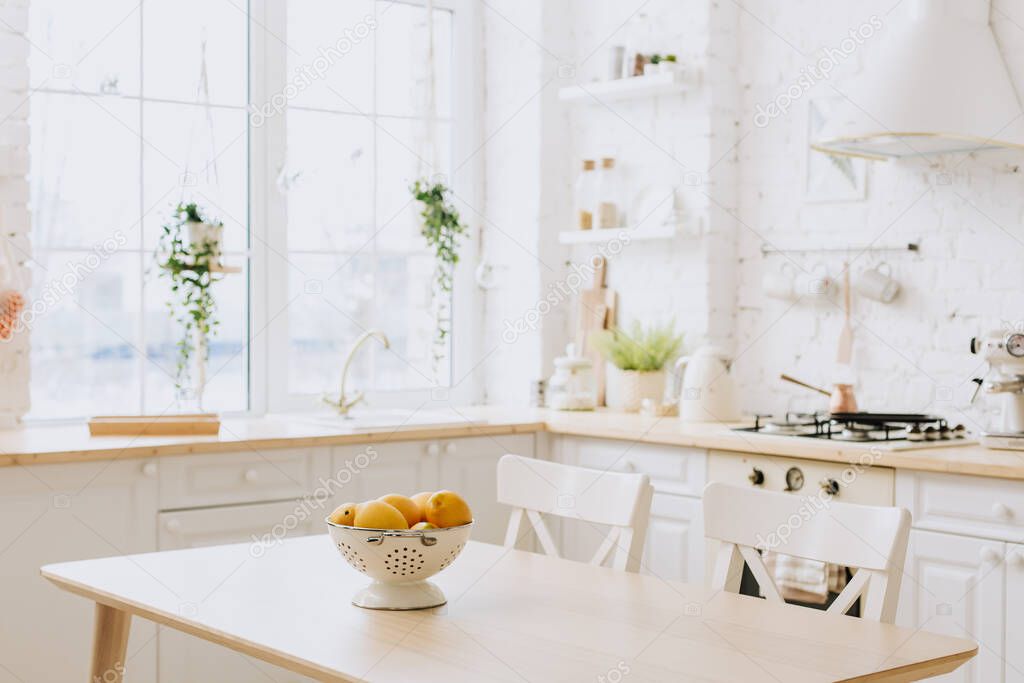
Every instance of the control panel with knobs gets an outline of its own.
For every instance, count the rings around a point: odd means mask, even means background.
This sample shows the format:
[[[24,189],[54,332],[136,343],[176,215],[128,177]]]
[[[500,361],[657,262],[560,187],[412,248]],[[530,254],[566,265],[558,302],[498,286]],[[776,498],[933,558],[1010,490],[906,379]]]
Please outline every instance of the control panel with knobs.
[[[748,480],[755,486],[762,486],[765,481],[765,476],[762,470],[756,467],[754,467],[748,476]]]
[[[840,490],[840,485],[835,479],[829,478],[825,478],[820,483],[821,490],[831,496],[839,495],[838,494]]]
[[[982,563],[988,565],[993,565],[997,564],[1001,561],[1002,557],[999,551],[990,546],[985,546],[980,551],[979,556]]]

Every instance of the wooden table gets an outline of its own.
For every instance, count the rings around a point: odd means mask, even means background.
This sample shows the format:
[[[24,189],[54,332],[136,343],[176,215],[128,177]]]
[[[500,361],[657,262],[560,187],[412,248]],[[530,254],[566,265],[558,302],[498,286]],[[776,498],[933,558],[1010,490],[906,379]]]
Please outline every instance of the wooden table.
[[[60,587],[97,602],[91,680],[120,681],[131,616],[139,616],[306,675],[327,681],[504,681],[550,683],[558,681],[771,681],[791,683],[830,681],[912,681],[949,672],[976,655],[977,645],[967,640],[864,621],[663,580],[472,542],[450,568],[434,578],[449,598],[448,606],[422,612],[375,612],[351,606],[350,597],[368,579],[347,566],[325,535],[287,540],[259,554],[248,543],[57,564],[44,567],[41,574]]]

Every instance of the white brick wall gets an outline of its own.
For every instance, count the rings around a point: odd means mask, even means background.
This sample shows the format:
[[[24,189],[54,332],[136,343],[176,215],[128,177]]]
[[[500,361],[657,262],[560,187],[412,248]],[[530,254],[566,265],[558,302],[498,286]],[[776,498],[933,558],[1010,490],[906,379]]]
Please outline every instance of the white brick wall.
[[[0,247],[10,251],[18,263],[20,282],[28,283],[29,274],[24,265],[30,254],[29,235],[30,228],[28,173],[28,104],[29,85],[28,68],[29,44],[25,38],[28,26],[28,0],[5,0],[0,3],[0,232],[3,238]],[[29,333],[25,331],[18,334],[10,341],[0,344],[0,426],[8,424],[29,410]]]
[[[864,2],[744,0],[742,11],[735,3],[710,0],[631,2],[573,0],[563,26],[546,26],[534,36],[569,35],[567,49],[577,63],[610,36],[606,46],[621,41],[621,25],[638,6],[650,17],[655,48],[696,57],[703,67],[703,87],[678,98],[616,103],[609,108],[541,102],[565,117],[565,138],[524,163],[488,165],[488,186],[531,203],[539,168],[563,196],[558,220],[542,224],[555,233],[571,220],[571,188],[579,158],[611,153],[621,159],[633,191],[650,184],[681,182],[681,162],[703,172],[724,156],[705,185],[687,190],[688,207],[708,218],[711,234],[701,240],[678,238],[669,242],[635,243],[610,263],[610,284],[620,292],[620,320],[674,317],[690,335],[731,344],[737,359],[734,370],[747,412],[821,407],[817,398],[776,379],[783,370],[820,384],[831,382],[842,311],[832,304],[790,306],[764,297],[759,285],[766,270],[779,268],[779,257],[762,257],[760,247],[765,239],[778,246],[921,242],[922,254],[887,257],[905,291],[889,307],[855,297],[856,338],[854,362],[861,404],[870,409],[935,410],[976,428],[975,416],[962,413],[972,377],[983,369],[966,348],[970,335],[1024,320],[1022,271],[1024,196],[1019,156],[1002,153],[871,165],[866,201],[812,204],[804,198],[807,103],[862,69],[868,41],[825,81],[803,95],[789,113],[761,129],[752,124],[756,107],[787,88],[821,48],[838,45],[847,32],[875,14],[885,18],[893,3],[877,0]],[[543,321],[538,346],[508,352],[487,376],[491,400],[523,399],[528,381],[551,374],[550,357],[536,357],[537,348],[557,349],[567,338],[574,311],[571,301]],[[514,93],[518,71],[538,83],[535,67],[513,69],[537,57],[537,44],[506,26],[508,40],[487,54],[488,88]],[[1020,92],[1024,92],[1024,12],[1010,0],[995,0],[993,28]],[[522,288],[519,280],[533,281],[524,258],[512,284],[488,294],[487,326],[494,328],[533,304],[539,288]],[[602,72],[607,58],[602,49],[578,66],[577,78],[584,82]],[[838,274],[843,257],[794,257],[806,269],[821,265]],[[551,250],[550,265],[570,255],[576,262],[586,258],[586,249]],[[523,129],[506,137],[510,148],[530,143]],[[854,273],[879,260],[865,255],[854,263]],[[508,207],[488,203],[489,215],[503,216]],[[552,156],[561,159],[562,176],[557,177]]]
[[[893,3],[876,0],[861,3],[749,0],[740,16],[742,131],[750,131],[740,148],[740,216],[753,230],[739,229],[740,281],[736,296],[738,350],[743,351],[735,369],[747,410],[778,410],[814,405],[816,400],[801,390],[784,386],[776,378],[782,370],[823,386],[832,380],[836,342],[843,318],[838,306],[796,306],[765,298],[759,287],[765,270],[779,267],[779,257],[765,259],[758,252],[763,239],[780,246],[865,244],[877,238],[888,245],[920,240],[922,255],[861,256],[854,261],[853,273],[880,260],[888,261],[903,286],[903,294],[890,306],[855,297],[856,338],[854,354],[858,396],[864,409],[937,411],[977,429],[976,414],[963,411],[973,387],[969,380],[985,369],[967,350],[970,336],[1022,320],[1024,236],[1019,224],[1024,212],[1024,179],[1019,171],[1020,155],[997,153],[871,164],[866,201],[816,205],[803,200],[807,99],[832,92],[827,82],[809,91],[789,114],[758,130],[751,122],[756,107],[784,89],[810,60],[800,56],[833,44],[873,14],[893,22],[898,15],[885,16]],[[1024,14],[1018,3],[996,0],[992,17],[994,29],[1020,94],[1024,91]],[[840,257],[794,256],[807,269],[820,262],[838,274],[844,259]],[[832,80],[838,86],[862,65],[859,53]],[[940,174],[948,174],[952,183],[944,184]],[[858,51],[870,50],[870,41]]]

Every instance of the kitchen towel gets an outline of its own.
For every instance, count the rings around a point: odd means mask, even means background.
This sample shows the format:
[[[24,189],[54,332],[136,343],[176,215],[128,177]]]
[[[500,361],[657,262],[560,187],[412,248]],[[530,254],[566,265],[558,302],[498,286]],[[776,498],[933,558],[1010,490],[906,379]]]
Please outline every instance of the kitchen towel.
[[[826,604],[830,593],[840,593],[846,585],[846,567],[772,552],[764,552],[762,558],[769,573],[774,579],[780,593],[784,599],[812,604]]]

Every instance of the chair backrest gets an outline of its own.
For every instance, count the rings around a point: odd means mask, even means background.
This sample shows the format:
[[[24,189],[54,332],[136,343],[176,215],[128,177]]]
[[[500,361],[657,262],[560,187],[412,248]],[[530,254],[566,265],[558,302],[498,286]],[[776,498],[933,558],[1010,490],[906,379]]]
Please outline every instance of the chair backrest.
[[[566,465],[509,454],[499,460],[497,472],[497,500],[513,508],[505,540],[505,547],[515,547],[524,518],[531,524],[545,553],[557,557],[559,552],[541,515],[546,514],[610,526],[610,531],[589,563],[601,566],[615,550],[612,566],[617,569],[635,572],[639,570],[653,494],[653,489],[646,474],[619,473]]]
[[[767,599],[782,602],[782,597],[759,552],[763,550],[849,567],[857,571],[827,611],[844,615],[858,598],[863,596],[861,613],[863,617],[891,624],[895,617],[910,528],[910,513],[903,508],[871,506],[838,502],[826,496],[806,496],[741,487],[714,482],[705,487],[703,500],[705,536],[721,542],[712,577],[712,587],[738,593],[744,563],[748,566]]]

